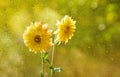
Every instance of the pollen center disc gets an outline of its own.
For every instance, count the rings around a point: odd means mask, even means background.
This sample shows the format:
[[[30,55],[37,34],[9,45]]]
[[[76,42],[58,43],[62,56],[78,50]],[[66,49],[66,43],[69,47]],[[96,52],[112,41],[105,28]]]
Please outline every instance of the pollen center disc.
[[[36,35],[34,39],[34,40],[36,43],[40,43],[41,42],[41,38],[40,35]]]

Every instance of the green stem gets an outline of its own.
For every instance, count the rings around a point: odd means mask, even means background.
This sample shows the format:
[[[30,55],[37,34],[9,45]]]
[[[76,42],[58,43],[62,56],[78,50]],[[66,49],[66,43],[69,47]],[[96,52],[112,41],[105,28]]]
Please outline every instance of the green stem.
[[[53,66],[54,55],[55,43],[53,46],[52,55],[51,62],[51,66]],[[53,73],[53,69],[51,69],[50,73],[51,73],[50,77],[52,77]]]
[[[42,65],[42,73],[43,77],[44,77],[44,53],[41,53]]]

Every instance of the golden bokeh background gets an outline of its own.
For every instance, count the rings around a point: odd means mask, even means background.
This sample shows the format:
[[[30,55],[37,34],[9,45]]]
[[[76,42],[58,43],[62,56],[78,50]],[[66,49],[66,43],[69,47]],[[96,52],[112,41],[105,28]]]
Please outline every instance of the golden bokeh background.
[[[29,49],[24,45],[22,35],[27,26],[29,26],[31,22],[39,21],[43,21],[48,24],[53,30],[57,29],[55,25],[57,20],[59,20],[65,16],[63,15],[68,15],[72,17],[77,22],[76,25],[76,31],[73,38],[65,45],[56,46],[55,51],[55,55],[54,62],[55,66],[59,66],[63,68],[63,72],[57,73],[52,77],[120,77],[120,7],[120,0],[0,0],[0,77],[40,77],[41,66],[40,55],[41,54],[35,54],[31,52],[29,52]],[[47,51],[51,53],[51,48]]]

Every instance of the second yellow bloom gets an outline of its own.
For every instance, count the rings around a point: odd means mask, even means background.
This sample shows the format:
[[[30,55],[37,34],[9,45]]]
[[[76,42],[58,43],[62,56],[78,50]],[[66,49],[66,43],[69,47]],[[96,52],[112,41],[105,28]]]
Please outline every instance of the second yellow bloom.
[[[60,44],[61,43],[67,43],[69,39],[72,39],[70,38],[74,35],[73,34],[75,31],[76,25],[75,27],[76,20],[75,22],[72,18],[71,20],[71,17],[67,16],[65,16],[62,20],[57,22],[57,24],[56,24],[58,29],[55,31],[55,33],[57,37],[56,38],[56,42]]]

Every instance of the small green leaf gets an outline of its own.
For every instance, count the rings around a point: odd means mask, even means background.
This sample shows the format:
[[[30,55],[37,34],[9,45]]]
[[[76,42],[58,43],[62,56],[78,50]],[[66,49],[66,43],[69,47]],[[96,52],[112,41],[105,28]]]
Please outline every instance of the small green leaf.
[[[54,71],[57,72],[61,72],[62,70],[62,68],[60,67],[54,68]]]
[[[44,63],[47,62],[48,58],[48,53],[46,53],[48,52],[44,53],[43,57],[43,61]]]
[[[43,73],[41,73],[41,77],[44,77]]]
[[[48,62],[49,66],[51,63],[49,60],[49,59],[44,60],[47,62]]]
[[[44,57],[44,60],[48,58],[48,53],[47,52],[45,53],[43,59]]]

